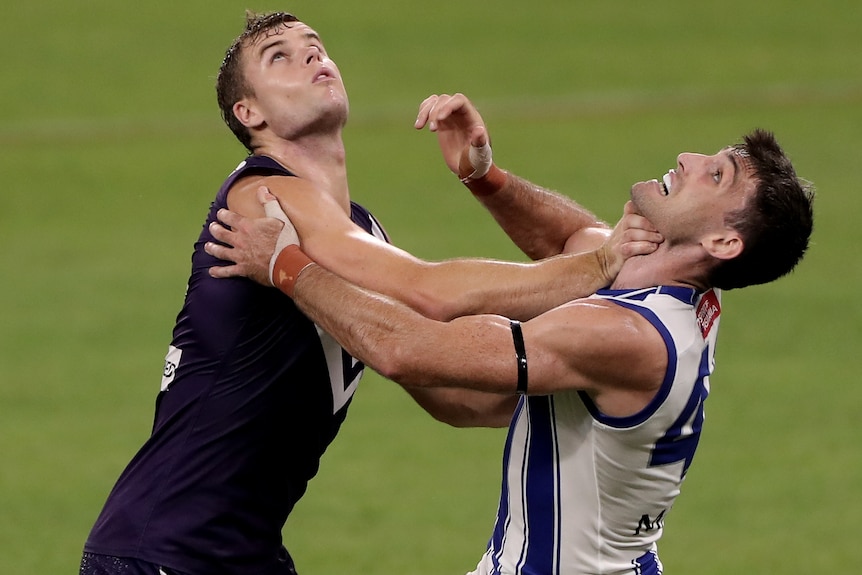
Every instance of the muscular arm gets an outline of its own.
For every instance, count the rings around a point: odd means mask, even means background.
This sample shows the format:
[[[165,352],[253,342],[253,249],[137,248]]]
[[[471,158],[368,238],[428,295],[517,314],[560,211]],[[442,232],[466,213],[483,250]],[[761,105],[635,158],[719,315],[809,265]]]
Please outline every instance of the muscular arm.
[[[267,185],[289,215],[301,239],[303,250],[318,263],[356,284],[401,300],[428,317],[444,319],[476,313],[497,313],[520,319],[527,319],[567,301],[590,294],[609,283],[627,255],[651,252],[660,236],[647,229],[619,227],[613,239],[600,249],[581,254],[567,254],[531,263],[519,263],[480,259],[454,259],[441,262],[427,262],[373,237],[351,222],[343,209],[327,196],[309,188],[310,184],[296,178],[264,178],[259,182]],[[264,241],[254,235],[253,223],[228,213],[219,216],[235,230],[230,232],[213,228],[213,235],[234,247],[207,246],[208,251],[218,257],[244,263],[241,267],[214,268],[211,273],[220,277],[241,274],[259,279],[269,259],[253,261],[247,252]],[[641,225],[648,226],[644,219],[629,213],[628,218]],[[596,248],[604,236],[595,236],[588,247]]]
[[[443,387],[433,388],[405,386],[404,388],[421,407],[437,420],[455,427],[505,427],[509,425],[518,400],[516,396],[491,393],[462,388]]]
[[[610,228],[590,212],[566,196],[541,187],[506,171],[506,180],[502,188],[492,194],[475,196],[517,246],[532,259],[537,260],[563,253],[588,249],[593,242],[590,238],[601,238],[604,230],[609,234]]]
[[[489,138],[484,121],[475,106],[462,94],[431,95],[422,102],[414,127],[421,129],[425,127],[436,133],[442,154],[450,170],[462,180],[517,246],[532,259],[536,260],[567,252],[588,249],[597,232],[608,227],[587,210],[568,197],[541,187],[515,175],[492,167],[489,173],[474,180],[471,176],[483,161],[470,159],[484,157],[484,167],[492,160]]]
[[[456,260],[437,264],[425,262],[374,238],[353,224],[342,209],[297,178],[272,178],[252,183],[267,183],[278,189],[281,200],[292,212],[298,227],[307,240],[304,246],[320,262],[341,271],[344,276],[402,300],[428,317],[447,318],[468,313],[478,313],[489,310],[515,317],[532,317],[557,304],[554,298],[564,301],[592,292],[606,282],[598,254],[561,256],[548,261],[530,264],[514,264],[481,260]],[[455,426],[481,426],[498,427],[508,425],[517,397],[475,389],[414,386],[407,384],[405,388],[422,407],[437,419]],[[232,232],[218,226],[213,227],[214,235],[237,248],[209,245],[206,250],[219,257],[257,263],[256,277],[268,278],[268,265],[272,249],[261,249],[261,239],[249,234],[248,226],[277,221],[264,219],[250,220],[233,214],[228,223],[234,228]],[[263,212],[259,202],[252,206],[247,200],[245,207],[233,206],[248,213]],[[234,197],[249,199],[247,191]],[[213,268],[214,275],[228,268]],[[254,254],[263,254],[263,260],[255,260]]]
[[[458,388],[512,397],[518,377],[509,319],[495,315],[470,316],[442,322],[426,318],[391,298],[356,287],[318,266],[309,266],[298,277],[293,296],[298,306],[352,354],[386,377],[408,387],[425,388]],[[666,368],[667,356],[661,336],[639,314],[607,302],[581,300],[557,308],[523,324],[523,330],[529,374],[529,393],[540,395],[574,389],[588,391],[602,410],[611,415],[629,415],[643,409],[660,385]]]

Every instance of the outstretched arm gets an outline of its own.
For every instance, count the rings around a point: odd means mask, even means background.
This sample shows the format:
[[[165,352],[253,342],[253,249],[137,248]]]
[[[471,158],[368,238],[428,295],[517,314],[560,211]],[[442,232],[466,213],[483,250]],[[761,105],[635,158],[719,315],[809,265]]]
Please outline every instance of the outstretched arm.
[[[617,416],[631,415],[644,407],[662,383],[667,365],[667,355],[662,337],[642,315],[607,301],[582,300],[563,305],[517,327],[506,317],[494,315],[470,316],[443,322],[428,319],[391,298],[356,287],[317,265],[279,259],[276,270],[293,279],[278,282],[278,287],[290,295],[304,313],[334,337],[349,352],[386,377],[406,386],[425,389],[450,388],[512,397],[516,392],[545,395],[565,390],[586,390],[604,412]]]
[[[448,167],[472,192],[519,248],[532,259],[540,259],[566,252],[582,251],[585,245],[589,246],[598,231],[610,228],[592,213],[568,197],[537,185],[497,167],[493,162],[489,137],[485,123],[472,102],[462,94],[446,95],[431,95],[422,102],[414,125],[418,130],[427,127],[437,134],[439,145]]]
[[[266,183],[282,187],[278,193],[279,202],[287,209],[302,241],[303,250],[318,263],[356,284],[399,299],[428,317],[443,319],[478,313],[499,313],[515,318],[528,319],[564,302],[587,295],[610,283],[627,257],[653,252],[661,238],[646,220],[632,211],[631,205],[627,204],[626,213],[608,241],[596,250],[581,254],[567,254],[531,263],[517,263],[480,259],[456,259],[439,262],[427,262],[375,238],[359,228],[327,197],[302,188],[302,182],[295,179],[274,179]],[[243,275],[264,283],[275,242],[273,222],[267,219],[251,220],[225,210],[218,217],[232,229],[215,224],[210,228],[215,238],[227,245],[210,244],[205,247],[210,254],[236,264],[210,269],[215,278]],[[290,189],[283,188],[284,180],[291,185]],[[269,245],[269,250],[259,249],[262,244]]]

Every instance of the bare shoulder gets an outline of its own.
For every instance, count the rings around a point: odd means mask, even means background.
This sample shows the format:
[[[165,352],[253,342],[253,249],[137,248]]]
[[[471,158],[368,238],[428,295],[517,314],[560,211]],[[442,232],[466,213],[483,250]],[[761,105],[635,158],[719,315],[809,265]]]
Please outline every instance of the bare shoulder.
[[[237,180],[229,191],[227,199],[229,209],[247,217],[260,217],[264,215],[264,211],[257,198],[258,187],[265,186],[278,197],[288,201],[308,195],[317,196],[315,187],[310,181],[298,177],[282,175],[250,175]]]
[[[649,393],[661,385],[667,365],[667,354],[663,338],[650,322],[638,313],[609,301],[592,298],[583,298],[558,307],[528,322],[524,327],[527,352],[539,357],[547,369],[549,391],[556,389],[579,389],[599,393],[611,390],[632,390]]]
[[[538,317],[537,324],[552,332],[562,329],[573,332],[577,338],[606,334],[612,335],[614,340],[625,342],[630,346],[640,341],[654,339],[661,341],[660,336],[650,322],[637,312],[608,300],[595,298],[580,298],[558,307]]]

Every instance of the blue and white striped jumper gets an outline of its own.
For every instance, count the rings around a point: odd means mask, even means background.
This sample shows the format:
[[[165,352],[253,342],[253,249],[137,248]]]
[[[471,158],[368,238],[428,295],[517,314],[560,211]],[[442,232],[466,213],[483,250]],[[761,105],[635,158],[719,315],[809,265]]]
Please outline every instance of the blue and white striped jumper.
[[[720,311],[720,294],[716,289],[701,293],[689,288],[664,286],[634,290],[601,290],[592,297],[610,301],[639,313],[653,324],[665,341],[668,362],[664,381],[652,401],[639,413],[626,417],[612,417],[602,414],[584,391],[566,391],[547,396],[527,396],[521,399],[509,429],[504,455],[502,490],[495,527],[488,549],[472,575],[624,575],[661,575],[656,543],[694,455],[704,420],[704,402],[708,394]]]

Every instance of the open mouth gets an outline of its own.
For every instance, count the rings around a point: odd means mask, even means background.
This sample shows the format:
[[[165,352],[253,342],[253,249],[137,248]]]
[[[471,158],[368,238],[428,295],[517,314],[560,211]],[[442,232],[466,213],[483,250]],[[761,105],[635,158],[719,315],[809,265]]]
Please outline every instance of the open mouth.
[[[671,176],[671,172],[668,172],[662,177],[661,184],[662,195],[668,196],[670,192],[672,187]]]
[[[334,78],[334,74],[329,70],[325,68],[321,68],[317,75],[315,76],[314,81],[315,83],[318,82]]]

